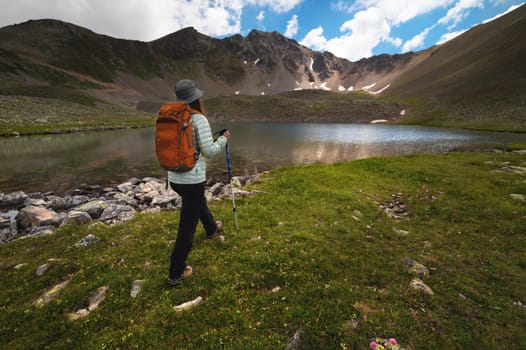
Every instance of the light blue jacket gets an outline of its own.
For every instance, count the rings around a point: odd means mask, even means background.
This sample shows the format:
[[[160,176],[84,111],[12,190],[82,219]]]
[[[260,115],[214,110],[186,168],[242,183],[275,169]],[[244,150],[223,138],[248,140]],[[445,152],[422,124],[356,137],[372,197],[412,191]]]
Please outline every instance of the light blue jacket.
[[[196,161],[195,167],[189,171],[180,173],[169,171],[168,174],[168,180],[173,183],[180,184],[198,184],[206,181],[206,158],[211,158],[220,153],[226,147],[227,139],[223,136],[219,136],[215,142],[214,141],[210,125],[206,117],[200,114],[193,114],[191,118],[193,129],[193,136],[200,153],[199,157]]]

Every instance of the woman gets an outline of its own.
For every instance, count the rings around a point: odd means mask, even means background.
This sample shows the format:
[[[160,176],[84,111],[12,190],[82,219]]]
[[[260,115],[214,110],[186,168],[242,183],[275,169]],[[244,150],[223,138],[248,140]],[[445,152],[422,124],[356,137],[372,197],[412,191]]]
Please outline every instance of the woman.
[[[171,188],[182,197],[182,204],[177,238],[171,256],[169,275],[166,283],[172,287],[179,284],[193,273],[192,267],[186,265],[186,260],[192,247],[195,230],[200,219],[206,231],[207,238],[212,238],[220,233],[222,226],[219,221],[215,221],[208,207],[205,196],[206,166],[205,157],[212,157],[220,153],[225,147],[230,137],[230,131],[226,131],[214,141],[209,123],[204,114],[203,104],[200,98],[203,94],[194,81],[184,79],[177,82],[175,88],[175,93],[178,101],[185,101],[192,108],[201,112],[200,114],[192,114],[191,118],[196,146],[200,153],[194,168],[189,171],[180,173],[168,171],[168,178]]]

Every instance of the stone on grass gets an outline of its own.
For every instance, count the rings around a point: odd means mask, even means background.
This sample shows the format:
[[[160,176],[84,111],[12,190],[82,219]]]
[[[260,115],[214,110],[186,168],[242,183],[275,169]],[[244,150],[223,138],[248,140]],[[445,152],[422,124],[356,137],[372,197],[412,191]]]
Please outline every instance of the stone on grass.
[[[106,208],[108,208],[108,203],[102,200],[93,200],[79,206],[74,209],[77,211],[81,211],[85,212],[89,214],[91,218],[96,219],[98,219]]]
[[[132,285],[131,294],[130,292],[131,297],[135,298],[140,292],[144,283],[144,280],[135,280]]]
[[[16,219],[18,226],[23,228],[27,231],[43,226],[58,226],[62,220],[62,216],[58,214],[54,211],[46,208],[32,206],[28,206],[20,210],[19,214],[17,215]]]
[[[81,224],[90,223],[94,220],[92,218],[87,212],[81,211],[71,210],[73,211],[68,212],[61,225],[61,226],[71,224]]]
[[[510,197],[513,199],[518,200],[524,202],[526,201],[526,196],[522,194],[510,194]]]
[[[86,247],[89,245],[91,245],[97,243],[99,240],[99,238],[92,234],[89,234],[83,238],[74,245],[74,246],[78,248],[82,247]]]
[[[46,273],[49,269],[50,268],[50,264],[47,263],[42,265],[37,268],[36,273],[37,276],[41,276]]]
[[[285,349],[286,350],[297,350],[301,349],[301,338],[303,331],[301,328],[297,330],[296,331]]]
[[[38,307],[40,307],[56,298],[60,291],[66,287],[69,283],[71,279],[68,279],[54,286],[43,293],[33,304]]]
[[[83,318],[89,315],[91,311],[96,310],[105,299],[106,293],[109,288],[108,286],[104,286],[97,289],[94,294],[90,297],[88,303],[88,307],[80,309],[73,313],[68,314],[67,316],[70,321],[73,321],[78,319]]]
[[[410,271],[411,272],[418,275],[429,275],[429,269],[424,265],[418,262],[407,257],[401,259],[401,261],[404,265],[408,267]]]
[[[410,283],[410,287],[415,290],[418,291],[422,292],[429,295],[434,295],[434,293],[430,287],[426,285],[423,281],[417,278],[414,278]]]

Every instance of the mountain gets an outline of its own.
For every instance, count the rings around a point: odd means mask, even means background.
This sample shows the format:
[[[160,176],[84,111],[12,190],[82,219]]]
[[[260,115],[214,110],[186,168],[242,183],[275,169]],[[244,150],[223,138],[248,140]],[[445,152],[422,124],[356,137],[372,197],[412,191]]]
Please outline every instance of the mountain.
[[[246,37],[236,35],[222,39],[211,38],[191,28],[186,28],[151,42],[124,40],[101,35],[75,25],[54,20],[34,20],[0,29],[0,95],[24,94],[25,89],[36,87],[49,90],[57,88],[70,90],[94,98],[97,104],[105,103],[154,111],[162,101],[174,99],[173,86],[181,78],[193,78],[205,90],[207,98],[238,99],[237,95],[251,96],[274,95],[297,90],[316,89],[336,92],[365,91],[372,96],[381,96],[380,101],[396,101],[408,107],[406,119],[421,116],[431,120],[464,119],[466,114],[483,112],[493,116],[496,110],[504,111],[499,117],[524,120],[525,68],[522,59],[526,53],[525,33],[526,5],[492,22],[478,26],[449,42],[422,51],[396,55],[380,55],[354,62],[330,54],[314,51],[275,32],[270,33],[253,30]],[[352,94],[353,99],[363,98],[363,94]],[[294,97],[313,96],[299,92]],[[342,100],[348,100],[347,94],[340,94]],[[388,119],[395,119],[390,111]]]

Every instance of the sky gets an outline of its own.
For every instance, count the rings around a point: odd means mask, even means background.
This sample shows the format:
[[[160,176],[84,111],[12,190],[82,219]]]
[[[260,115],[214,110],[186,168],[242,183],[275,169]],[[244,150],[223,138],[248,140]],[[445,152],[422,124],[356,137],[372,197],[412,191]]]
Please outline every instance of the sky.
[[[353,61],[381,54],[394,54],[422,50],[447,41],[479,24],[485,23],[525,4],[523,0],[305,0],[0,0],[0,27],[36,19],[50,18],[69,22],[89,29],[97,33],[124,39],[151,41],[190,26],[211,37],[222,38],[237,34],[245,36],[253,29],[269,32],[276,31],[316,51],[329,51],[337,56]]]

